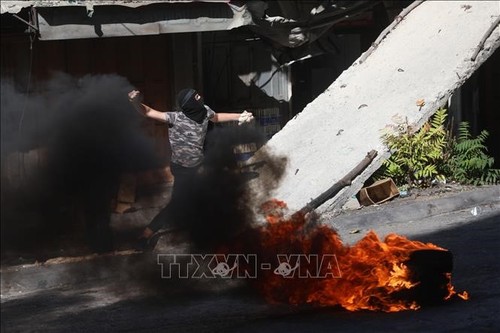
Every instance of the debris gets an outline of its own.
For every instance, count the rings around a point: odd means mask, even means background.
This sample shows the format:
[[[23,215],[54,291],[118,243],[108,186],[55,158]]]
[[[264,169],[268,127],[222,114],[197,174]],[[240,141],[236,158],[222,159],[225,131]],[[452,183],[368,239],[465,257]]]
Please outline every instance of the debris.
[[[383,203],[399,195],[399,191],[394,182],[391,178],[388,178],[377,181],[369,186],[365,187],[360,190],[360,201],[361,205],[366,206]]]
[[[425,103],[424,99],[420,99],[416,101],[416,105],[420,107],[422,107],[426,104]]]
[[[398,72],[403,72],[405,71],[401,68],[398,68]]]
[[[368,105],[366,104],[362,104],[357,108],[360,109],[366,107],[368,107]]]
[[[408,197],[410,194],[408,190],[400,190],[399,195],[402,198]]]
[[[361,230],[359,229],[355,229],[351,231],[348,233],[353,234],[360,233]]]
[[[342,135],[340,134],[345,130],[341,129],[337,132],[336,136]]]
[[[475,207],[470,211],[473,216],[477,216],[481,214],[482,211],[480,207],[477,206]]]

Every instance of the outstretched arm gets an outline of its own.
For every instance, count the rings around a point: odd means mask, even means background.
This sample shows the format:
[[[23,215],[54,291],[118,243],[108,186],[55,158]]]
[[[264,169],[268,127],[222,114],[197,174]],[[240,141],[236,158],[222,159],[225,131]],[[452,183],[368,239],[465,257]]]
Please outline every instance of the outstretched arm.
[[[238,121],[238,125],[245,123],[251,122],[254,118],[252,114],[252,113],[246,111],[246,110],[241,113],[215,113],[215,114],[211,119],[212,122],[223,122],[234,121]]]
[[[142,115],[149,118],[163,122],[167,122],[165,113],[152,108],[142,103],[142,95],[138,90],[134,90],[128,93],[129,100],[136,110]]]

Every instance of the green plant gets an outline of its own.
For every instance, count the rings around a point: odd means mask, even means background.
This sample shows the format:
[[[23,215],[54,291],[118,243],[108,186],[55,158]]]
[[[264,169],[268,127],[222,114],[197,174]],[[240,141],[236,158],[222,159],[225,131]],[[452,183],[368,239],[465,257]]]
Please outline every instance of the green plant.
[[[494,184],[500,182],[500,169],[493,169],[494,158],[487,155],[487,148],[484,144],[489,134],[486,130],[481,131],[479,135],[474,139],[470,133],[470,128],[468,122],[461,122],[458,128],[457,138],[451,143],[451,155],[446,166],[446,172],[449,178],[463,184],[483,185],[484,184]]]
[[[446,116],[447,109],[442,108],[437,110],[432,119],[424,124],[418,131],[414,131],[407,121],[398,125],[395,130],[382,136],[384,142],[393,153],[390,158],[383,162],[381,169],[377,173],[376,178],[386,177],[390,177],[399,185],[406,184],[411,187],[429,187],[434,179],[443,179],[443,166],[445,163],[446,156],[445,152],[448,145],[448,132],[445,128]]]

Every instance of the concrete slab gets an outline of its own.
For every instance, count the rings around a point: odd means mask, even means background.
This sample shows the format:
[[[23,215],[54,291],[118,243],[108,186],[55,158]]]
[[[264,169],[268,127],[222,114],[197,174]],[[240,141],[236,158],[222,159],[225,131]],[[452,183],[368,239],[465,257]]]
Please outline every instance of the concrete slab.
[[[339,180],[359,163],[369,151],[376,150],[379,154],[369,167],[349,186],[319,208],[319,212],[326,212],[339,208],[353,195],[359,191],[365,181],[390,154],[380,139],[383,130],[403,119],[416,128],[420,127],[433,113],[447,101],[456,88],[460,87],[471,75],[500,45],[500,26],[496,27],[488,38],[475,60],[471,60],[484,36],[500,16],[500,1],[425,1],[408,13],[368,55],[364,54],[348,69],[321,95],[307,106],[265,145],[265,149],[274,154],[288,157],[288,163],[283,179],[272,195],[276,198],[285,201],[291,209],[299,209]],[[422,107],[418,100],[422,100],[426,103]]]

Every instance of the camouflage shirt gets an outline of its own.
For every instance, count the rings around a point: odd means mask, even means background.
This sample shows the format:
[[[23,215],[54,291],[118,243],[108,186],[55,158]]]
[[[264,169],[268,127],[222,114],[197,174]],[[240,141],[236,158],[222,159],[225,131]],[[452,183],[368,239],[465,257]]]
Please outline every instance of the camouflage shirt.
[[[169,130],[169,138],[172,150],[171,161],[185,167],[193,167],[199,165],[203,160],[203,147],[208,126],[208,122],[216,113],[209,107],[205,105],[207,111],[207,115],[203,122],[200,124],[189,118],[183,112],[166,112],[166,121],[172,126]]]

